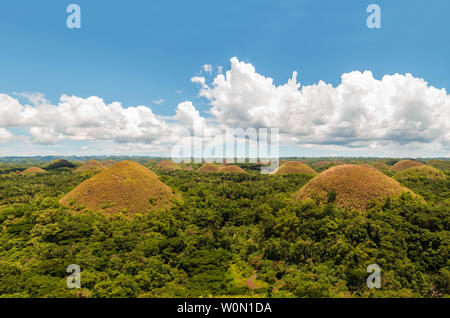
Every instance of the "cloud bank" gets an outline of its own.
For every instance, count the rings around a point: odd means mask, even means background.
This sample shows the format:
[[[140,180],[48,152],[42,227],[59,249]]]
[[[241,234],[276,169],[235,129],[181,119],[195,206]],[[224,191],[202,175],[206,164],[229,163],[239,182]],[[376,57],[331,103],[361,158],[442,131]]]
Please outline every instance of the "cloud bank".
[[[192,81],[201,85],[200,96],[207,98],[212,106],[210,111],[218,123],[231,127],[279,127],[281,132],[285,134],[284,140],[302,144],[318,144],[339,145],[354,147],[398,144],[403,145],[414,142],[425,143],[437,143],[447,148],[450,144],[450,98],[445,89],[435,89],[422,79],[415,78],[410,74],[402,75],[398,74],[385,76],[380,80],[375,79],[370,71],[361,72],[356,71],[342,75],[340,84],[336,87],[321,81],[315,85],[303,86],[297,82],[297,71],[284,85],[276,86],[271,78],[258,74],[252,65],[240,61],[232,57],[230,70],[224,75],[219,74],[209,86],[200,78],[194,78]]]
[[[79,141],[114,141],[123,152],[134,149],[150,151],[168,151],[171,144],[181,138],[186,129],[192,131],[200,127],[213,129],[261,127],[280,128],[282,143],[306,148],[331,146],[345,149],[364,148],[396,149],[400,147],[415,147],[448,153],[450,149],[450,97],[445,90],[432,87],[424,80],[408,74],[387,75],[380,79],[375,79],[370,71],[361,72],[355,71],[341,75],[341,83],[335,87],[322,81],[312,85],[302,85],[297,80],[297,72],[284,84],[276,86],[271,78],[257,73],[253,65],[242,62],[234,57],[228,70],[223,75],[222,70],[210,82],[198,75],[190,80],[199,86],[199,95],[210,103],[209,117],[203,117],[191,101],[185,101],[174,107],[174,116],[170,118],[157,116],[148,105],[124,107],[119,101],[107,105],[101,98],[94,96],[86,98],[62,95],[58,103],[54,105],[48,102],[42,94],[20,94],[16,97],[0,93],[0,143],[7,143],[16,138],[11,128],[20,128],[28,131],[30,142],[43,145],[56,144],[66,140]],[[211,75],[212,65],[205,65],[203,70]],[[20,102],[18,97],[27,98],[27,103]]]

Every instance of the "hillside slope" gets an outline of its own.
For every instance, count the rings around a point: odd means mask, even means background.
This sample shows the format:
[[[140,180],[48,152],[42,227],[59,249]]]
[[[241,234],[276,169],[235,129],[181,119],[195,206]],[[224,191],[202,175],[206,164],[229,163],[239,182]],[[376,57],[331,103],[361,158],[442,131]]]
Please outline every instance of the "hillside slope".
[[[361,165],[341,165],[329,169],[321,173],[309,181],[305,186],[301,188],[297,194],[297,199],[301,199],[312,198],[324,202],[330,201],[330,194],[335,191],[335,198],[331,200],[336,206],[361,210],[366,210],[370,202],[381,203],[388,197],[395,197],[400,195],[405,192],[413,192],[398,182],[380,172],[378,170]]]
[[[157,175],[150,170],[135,162],[129,161],[122,161],[110,168],[103,171],[82,183],[60,200],[60,205],[77,207],[82,210],[87,209],[96,211],[103,210],[108,213],[115,213],[119,211],[133,213],[140,213],[160,208],[169,205],[176,196],[172,190],[158,179]]]

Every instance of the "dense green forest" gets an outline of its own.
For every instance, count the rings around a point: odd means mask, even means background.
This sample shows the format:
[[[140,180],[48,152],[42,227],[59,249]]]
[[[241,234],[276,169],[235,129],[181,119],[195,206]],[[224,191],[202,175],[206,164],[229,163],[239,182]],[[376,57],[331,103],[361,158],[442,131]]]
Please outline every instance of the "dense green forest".
[[[75,173],[69,168],[54,169],[44,174],[25,176],[14,173],[37,163],[18,162],[0,164],[0,297],[381,297],[448,297],[450,293],[450,224],[449,171],[445,172],[446,179],[434,183],[408,178],[405,182],[418,196],[404,195],[399,198],[389,198],[383,205],[375,206],[366,212],[337,209],[332,202],[321,204],[312,200],[297,201],[294,195],[312,176],[288,175],[274,176],[262,175],[250,165],[242,165],[248,174],[228,174],[222,173],[200,174],[195,171],[176,170],[168,172],[160,169],[152,162],[146,165],[160,176],[161,180],[181,196],[170,208],[150,213],[143,211],[131,217],[124,214],[107,215],[101,212],[72,212],[58,204],[58,199],[92,175]],[[81,268],[81,289],[68,289],[66,285],[68,264],[78,264]],[[378,264],[381,269],[381,289],[369,289],[366,285],[368,264]]]

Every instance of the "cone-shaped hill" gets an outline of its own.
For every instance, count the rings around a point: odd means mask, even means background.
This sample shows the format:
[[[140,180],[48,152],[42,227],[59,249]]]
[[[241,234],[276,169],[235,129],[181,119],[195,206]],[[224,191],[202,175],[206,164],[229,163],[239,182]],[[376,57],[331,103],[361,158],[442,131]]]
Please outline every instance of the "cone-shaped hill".
[[[38,167],[30,167],[19,173],[21,175],[34,175],[42,173],[47,173],[47,171],[42,169]]]
[[[109,168],[115,165],[117,162],[113,160],[105,160],[107,161],[103,161],[101,162],[103,166],[106,166],[104,167]]]
[[[163,170],[168,171],[172,171],[180,169],[180,168],[175,162],[168,160],[162,160],[156,165]]]
[[[406,181],[410,181],[414,180],[419,181],[421,180],[422,182],[426,180],[429,181],[442,180],[446,178],[445,174],[441,171],[433,167],[424,165],[422,166],[418,166],[407,169],[397,173],[394,178],[395,179],[401,182]]]
[[[62,168],[74,168],[75,166],[74,164],[64,159],[58,159],[49,163],[45,168],[47,170],[52,170]]]
[[[201,173],[210,173],[219,172],[220,167],[221,168],[219,165],[211,163],[206,163],[202,165],[197,171]]]
[[[448,186],[450,181],[447,177],[445,173],[431,166],[424,165],[410,168],[395,174],[393,178],[416,193],[423,196],[426,200],[430,199],[434,200],[438,198],[447,199],[450,195],[450,190]]]
[[[308,198],[317,199],[322,202],[327,202],[329,198],[329,193],[337,192],[334,201],[335,205],[339,207],[351,208],[359,210],[366,210],[369,202],[382,203],[388,197],[396,197],[405,192],[413,192],[399,183],[398,182],[375,169],[360,165],[341,165],[329,169],[321,173],[307,183],[297,194],[297,199],[304,199]]]
[[[106,169],[106,167],[101,163],[96,160],[92,159],[90,159],[75,170],[75,172],[80,172],[78,173],[93,171],[101,171]]]
[[[171,201],[177,197],[170,187],[159,181],[157,175],[150,170],[135,162],[129,161],[122,161],[87,180],[82,183],[60,200],[60,204],[67,206],[76,206],[95,211],[102,210],[108,213],[123,212],[136,213],[140,213],[157,209],[170,205]]]
[[[281,165],[274,173],[275,175],[286,174],[303,174],[310,175],[312,176],[317,174],[312,168],[305,164],[301,162],[295,161],[288,161]]]
[[[227,165],[229,166],[220,167],[218,171],[216,172],[231,173],[245,173],[247,172],[238,166],[234,165]]]
[[[391,167],[390,170],[392,172],[397,172],[401,171],[414,167],[419,166],[423,166],[423,164],[419,162],[411,160],[401,160]]]

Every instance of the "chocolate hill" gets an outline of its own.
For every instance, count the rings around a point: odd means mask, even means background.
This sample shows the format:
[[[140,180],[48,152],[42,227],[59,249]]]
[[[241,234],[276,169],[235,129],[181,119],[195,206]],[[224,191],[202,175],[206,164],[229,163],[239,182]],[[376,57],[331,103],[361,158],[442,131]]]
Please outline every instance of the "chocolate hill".
[[[85,172],[101,171],[106,169],[106,167],[101,163],[96,160],[92,159],[90,159],[75,170],[75,172],[81,172],[79,173]]]
[[[419,162],[411,160],[401,160],[392,166],[390,169],[391,172],[397,172],[401,171],[414,167],[419,166],[423,166],[423,164]]]
[[[274,175],[287,174],[298,174],[315,175],[317,174],[312,168],[305,164],[301,162],[295,161],[288,161],[281,165],[274,173]]]
[[[162,160],[156,165],[163,170],[168,171],[172,171],[180,169],[180,168],[175,162],[168,160]]]
[[[53,170],[63,168],[74,168],[75,166],[74,164],[64,159],[58,159],[49,163],[45,168],[47,170]]]
[[[438,180],[442,180],[446,178],[445,174],[441,171],[433,167],[422,165],[423,166],[418,166],[407,169],[397,173],[394,178],[400,182],[407,181],[415,180],[417,182],[421,181],[422,182],[432,182]]]
[[[206,163],[202,165],[197,171],[201,173],[211,173],[218,172],[221,167],[219,165],[211,163]]]
[[[216,172],[231,173],[245,173],[247,172],[238,166],[234,165],[227,165],[229,166],[220,167],[218,171]]]
[[[95,211],[102,210],[108,213],[124,212],[133,213],[141,213],[165,207],[170,205],[171,201],[177,197],[170,187],[158,180],[158,176],[150,170],[135,162],[129,161],[122,161],[85,181],[61,199],[59,203],[70,208],[72,206]]]
[[[382,203],[388,197],[396,197],[405,192],[413,192],[399,183],[398,182],[375,169],[360,165],[340,165],[329,169],[321,173],[309,181],[305,186],[301,188],[297,194],[297,199],[304,199],[309,198],[316,199],[322,202],[327,202],[329,193],[336,192],[336,196],[334,202],[336,206],[360,210],[366,210],[369,202]]]
[[[103,166],[106,166],[104,167],[109,168],[115,165],[117,162],[113,160],[105,160],[107,161],[103,161],[101,162]]]
[[[19,173],[19,175],[34,175],[42,173],[47,173],[47,171],[42,169],[38,167],[30,167]]]

